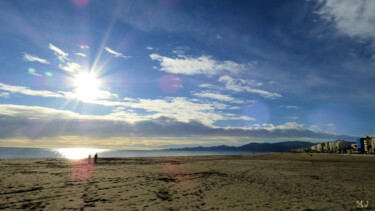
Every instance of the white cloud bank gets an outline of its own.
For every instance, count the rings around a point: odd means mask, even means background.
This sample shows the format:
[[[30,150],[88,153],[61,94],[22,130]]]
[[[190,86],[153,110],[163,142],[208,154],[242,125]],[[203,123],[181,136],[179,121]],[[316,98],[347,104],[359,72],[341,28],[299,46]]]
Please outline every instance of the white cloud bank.
[[[151,54],[150,57],[152,60],[160,62],[160,66],[159,70],[167,72],[176,74],[193,75],[201,74],[212,75],[216,75],[225,72],[237,73],[249,66],[251,64],[245,65],[247,64],[239,64],[232,61],[219,61],[214,59],[210,56],[204,55],[196,58],[182,55],[178,55],[178,58],[173,58],[162,56],[158,54]]]
[[[280,126],[266,125],[262,128],[226,128],[209,126],[204,124],[197,120],[191,120],[187,122],[181,122],[174,118],[162,116],[146,120],[130,123],[125,119],[115,119],[111,116],[102,116],[82,115],[69,111],[59,110],[34,106],[27,106],[0,104],[0,111],[0,139],[15,138],[37,139],[44,138],[50,138],[68,136],[79,136],[100,138],[104,140],[114,137],[118,138],[135,137],[237,137],[260,138],[304,138],[327,139],[352,139],[353,137],[324,132],[314,131],[307,129],[302,125],[292,122]]]
[[[34,56],[30,55],[31,54],[24,53],[24,60],[26,60],[32,62],[38,62],[44,64],[49,64],[50,62],[44,59]]]

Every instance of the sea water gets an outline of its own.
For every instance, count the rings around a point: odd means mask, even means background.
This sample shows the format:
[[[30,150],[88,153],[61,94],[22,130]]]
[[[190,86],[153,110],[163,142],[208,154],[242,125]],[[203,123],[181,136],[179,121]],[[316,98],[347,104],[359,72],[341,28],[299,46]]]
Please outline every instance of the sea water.
[[[0,147],[0,159],[21,159],[44,158],[71,158],[73,159],[78,158],[87,158],[89,154],[92,156],[97,152],[99,157],[151,157],[186,156],[193,156],[216,155],[227,155],[246,154],[250,154],[254,152],[246,151],[199,151],[167,150],[112,150],[108,149],[78,148],[16,148]]]

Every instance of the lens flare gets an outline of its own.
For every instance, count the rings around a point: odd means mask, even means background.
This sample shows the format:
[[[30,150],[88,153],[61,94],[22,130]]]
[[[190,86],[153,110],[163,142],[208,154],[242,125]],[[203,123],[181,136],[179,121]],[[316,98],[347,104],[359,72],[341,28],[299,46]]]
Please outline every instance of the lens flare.
[[[163,92],[168,93],[174,93],[178,91],[179,89],[183,87],[182,84],[182,80],[177,76],[168,74],[161,77],[158,82],[160,88]]]
[[[81,7],[86,6],[89,2],[91,0],[71,0],[72,3],[76,6]]]
[[[49,77],[52,77],[54,75],[50,72],[45,72],[45,75]]]

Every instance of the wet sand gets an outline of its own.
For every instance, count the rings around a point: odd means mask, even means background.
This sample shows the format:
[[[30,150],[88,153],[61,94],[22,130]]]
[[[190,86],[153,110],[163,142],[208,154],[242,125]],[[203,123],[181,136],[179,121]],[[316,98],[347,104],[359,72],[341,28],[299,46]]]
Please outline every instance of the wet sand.
[[[375,156],[312,154],[274,153],[248,155],[154,158],[127,158],[99,159],[99,163],[95,165],[90,165],[85,161],[75,161],[66,159],[0,160],[0,209],[12,210],[16,209],[37,210],[357,210],[357,201],[369,201],[369,209],[375,206]]]

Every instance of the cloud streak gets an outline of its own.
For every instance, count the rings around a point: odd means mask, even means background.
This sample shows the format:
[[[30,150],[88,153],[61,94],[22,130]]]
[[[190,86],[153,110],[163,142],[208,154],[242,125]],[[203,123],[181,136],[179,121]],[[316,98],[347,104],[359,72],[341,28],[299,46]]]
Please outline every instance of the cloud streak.
[[[105,47],[104,50],[105,50],[109,53],[115,56],[116,57],[121,57],[125,59],[127,59],[131,58],[130,56],[126,56],[121,53],[117,52],[113,50],[108,47]]]
[[[173,58],[162,56],[158,54],[151,54],[150,57],[151,59],[160,63],[160,67],[159,70],[175,74],[192,75],[204,74],[209,75],[216,75],[224,72],[237,73],[245,69],[248,65],[243,64],[239,64],[232,61],[219,61],[214,59],[210,56],[205,55],[198,57],[191,57],[179,54],[177,58]]]
[[[57,93],[49,91],[41,90],[32,90],[27,87],[21,86],[17,86],[9,85],[2,83],[0,83],[0,90],[9,91],[7,92],[15,93],[19,93],[25,95],[36,96],[47,97],[64,98],[64,95]]]
[[[242,79],[236,79],[231,77],[231,76],[226,75],[219,77],[219,82],[222,82],[225,86],[226,89],[229,90],[236,92],[247,92],[257,94],[265,98],[271,99],[275,99],[283,97],[282,96],[281,94],[260,89],[254,87],[263,85],[261,83],[254,81],[250,81]]]
[[[68,57],[69,54],[65,52],[59,48],[54,45],[50,43],[49,45],[49,49],[53,51],[54,51],[54,53],[58,58],[61,62],[65,62],[69,60]]]
[[[237,103],[244,103],[244,101],[240,100],[235,99],[237,98],[230,97],[232,96],[217,93],[207,92],[202,92],[198,93],[194,93],[194,97],[195,96],[202,98],[208,98],[217,100],[222,101]]]
[[[50,64],[50,62],[44,59],[34,56],[30,55],[31,54],[24,53],[24,55],[23,59],[27,61],[34,62],[38,62],[44,64]]]

